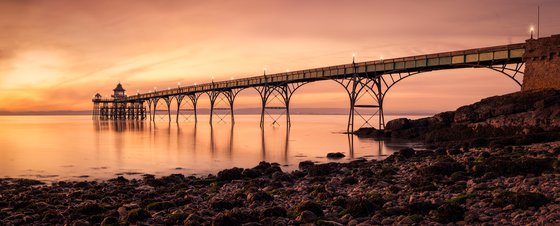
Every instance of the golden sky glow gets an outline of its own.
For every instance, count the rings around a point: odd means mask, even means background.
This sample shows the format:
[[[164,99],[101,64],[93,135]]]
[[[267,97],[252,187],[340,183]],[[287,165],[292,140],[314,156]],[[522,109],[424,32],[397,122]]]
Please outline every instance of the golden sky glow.
[[[120,80],[129,93],[176,86],[178,82],[185,85],[210,81],[212,75],[217,80],[259,75],[265,67],[272,73],[352,62],[352,53],[356,53],[357,61],[363,61],[412,55],[522,42],[529,37],[529,26],[536,24],[536,6],[541,5],[541,37],[560,33],[560,3],[556,1],[443,1],[258,1],[140,1],[136,0],[102,1],[59,1],[7,0],[0,3],[0,111],[87,110],[91,108],[91,97],[97,91],[107,96]],[[502,94],[518,90],[515,84],[502,75],[488,70],[468,69],[427,73],[406,80],[391,90],[386,99],[386,111],[434,112],[453,109],[486,96]],[[292,99],[292,107],[348,107],[346,93],[333,82],[326,81],[304,86]],[[259,107],[253,92],[240,93],[236,107]]]

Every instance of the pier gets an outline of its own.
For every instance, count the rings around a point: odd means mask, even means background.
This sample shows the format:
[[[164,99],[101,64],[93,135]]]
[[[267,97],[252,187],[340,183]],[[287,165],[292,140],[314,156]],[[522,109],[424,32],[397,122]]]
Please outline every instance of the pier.
[[[524,43],[520,43],[448,52],[362,62],[351,61],[353,63],[273,74],[264,73],[257,76],[185,86],[130,95],[126,95],[124,89],[119,82],[111,98],[104,98],[98,94],[93,97],[93,119],[98,120],[156,120],[156,115],[164,115],[170,121],[179,121],[179,114],[190,114],[197,123],[197,103],[201,95],[208,95],[210,102],[210,124],[218,112],[228,112],[232,123],[235,123],[234,102],[238,94],[244,89],[253,88],[259,93],[261,109],[260,126],[264,127],[266,115],[270,115],[269,110],[282,111],[281,115],[285,115],[287,125],[291,126],[290,113],[290,99],[297,90],[304,85],[315,81],[332,80],[341,85],[347,93],[350,101],[347,131],[354,131],[355,127],[375,127],[382,130],[385,126],[383,100],[390,89],[401,81],[411,76],[431,71],[467,68],[487,68],[508,77],[523,90],[560,87],[560,76],[555,68],[560,68],[560,35],[528,40]],[[370,95],[374,101],[365,105],[357,102],[365,95]],[[170,109],[174,99],[177,104],[177,111],[173,116]],[[280,100],[281,106],[269,106],[272,99]],[[358,125],[355,121],[357,116],[365,123]],[[228,107],[215,107],[220,102],[226,103]],[[372,109],[369,111],[359,111],[362,109]],[[223,116],[217,115],[223,120]],[[276,124],[277,119],[273,119]]]

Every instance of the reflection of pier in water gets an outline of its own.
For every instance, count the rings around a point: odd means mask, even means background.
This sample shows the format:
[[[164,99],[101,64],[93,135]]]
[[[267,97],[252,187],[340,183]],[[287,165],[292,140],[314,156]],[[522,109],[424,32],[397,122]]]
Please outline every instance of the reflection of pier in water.
[[[155,148],[172,149],[175,145],[178,151],[184,150],[188,150],[194,153],[206,149],[205,151],[210,151],[210,154],[214,159],[218,153],[225,153],[224,157],[228,160],[232,159],[236,150],[243,152],[244,143],[235,142],[235,137],[236,129],[235,124],[210,125],[208,128],[209,136],[205,134],[201,137],[197,137],[203,128],[196,124],[164,123],[148,122],[140,120],[136,121],[130,120],[117,120],[113,121],[105,120],[94,121],[94,128],[96,132],[113,131],[118,133],[135,132],[147,132],[150,145]],[[261,154],[260,160],[265,161],[282,161],[282,164],[289,164],[291,159],[289,155],[290,151],[290,126],[279,126],[281,127],[264,128],[260,128],[260,147],[257,148]],[[392,149],[396,149],[397,145],[390,141],[378,140],[357,138],[351,134],[347,134],[348,149],[347,150],[347,159],[351,160],[362,157],[373,158],[380,160],[387,156],[382,151],[387,148]],[[377,152],[366,155],[355,156],[355,139],[376,142],[377,147],[370,150]],[[249,142],[259,142],[257,137]],[[158,138],[162,133],[168,136]],[[274,159],[275,154],[270,153],[282,154]],[[210,138],[204,142],[199,139]],[[122,149],[122,147],[117,147],[117,149]],[[227,134],[223,132],[227,130]]]

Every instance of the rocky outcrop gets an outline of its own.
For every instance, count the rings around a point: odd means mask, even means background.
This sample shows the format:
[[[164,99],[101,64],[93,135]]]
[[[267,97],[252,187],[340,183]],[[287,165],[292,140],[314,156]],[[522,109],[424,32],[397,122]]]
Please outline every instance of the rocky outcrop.
[[[387,123],[385,132],[381,136],[411,139],[421,139],[429,143],[455,142],[460,141],[479,146],[491,143],[500,143],[507,144],[511,143],[524,144],[556,140],[560,139],[560,90],[549,89],[537,91],[520,92],[499,96],[490,97],[473,104],[460,107],[456,111],[444,112],[431,117],[414,120],[404,118],[392,120]],[[356,131],[359,136],[379,135],[379,131],[370,130]]]

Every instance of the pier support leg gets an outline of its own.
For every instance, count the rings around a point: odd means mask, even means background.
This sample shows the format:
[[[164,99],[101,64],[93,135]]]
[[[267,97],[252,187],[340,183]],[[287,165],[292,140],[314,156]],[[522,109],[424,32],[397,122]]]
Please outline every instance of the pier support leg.
[[[290,108],[290,101],[293,94],[296,90],[308,82],[299,82],[297,83],[267,85],[260,87],[256,88],[261,98],[261,105],[262,103],[261,113],[260,126],[264,128],[265,115],[269,115],[272,119],[274,124],[278,124],[278,121],[283,114],[285,114],[286,120],[286,124],[288,127],[291,126]],[[285,110],[276,118],[269,114],[267,110]],[[279,106],[267,106],[275,100],[281,105]]]
[[[202,93],[195,93],[193,94],[189,94],[188,96],[191,101],[192,105],[193,105],[193,109],[194,113],[195,123],[197,123],[197,102],[201,94]]]
[[[346,90],[349,97],[349,112],[347,128],[347,132],[350,133],[354,132],[356,128],[356,115],[363,123],[357,128],[361,128],[365,126],[374,127],[372,122],[375,116],[378,116],[377,121],[378,119],[377,129],[383,130],[385,125],[384,121],[383,106],[383,98],[386,91],[383,87],[383,78],[381,75],[377,76],[376,75],[370,76],[366,74],[362,76],[355,74],[351,77],[347,78],[335,79],[335,81],[342,85]],[[367,104],[358,104],[359,100],[365,96],[370,98]],[[357,111],[358,108],[367,110],[362,112]],[[374,105],[370,103],[374,101]]]
[[[210,123],[214,122],[213,121],[213,116],[218,116],[221,123],[226,116],[227,112],[223,111],[228,111],[231,119],[231,124],[235,123],[234,106],[234,102],[237,95],[242,89],[229,89],[225,90],[215,90],[208,92],[209,97],[211,106],[210,113]],[[228,107],[220,107],[222,108],[216,107],[221,103],[226,103]],[[221,112],[223,114],[220,114],[220,110]]]

